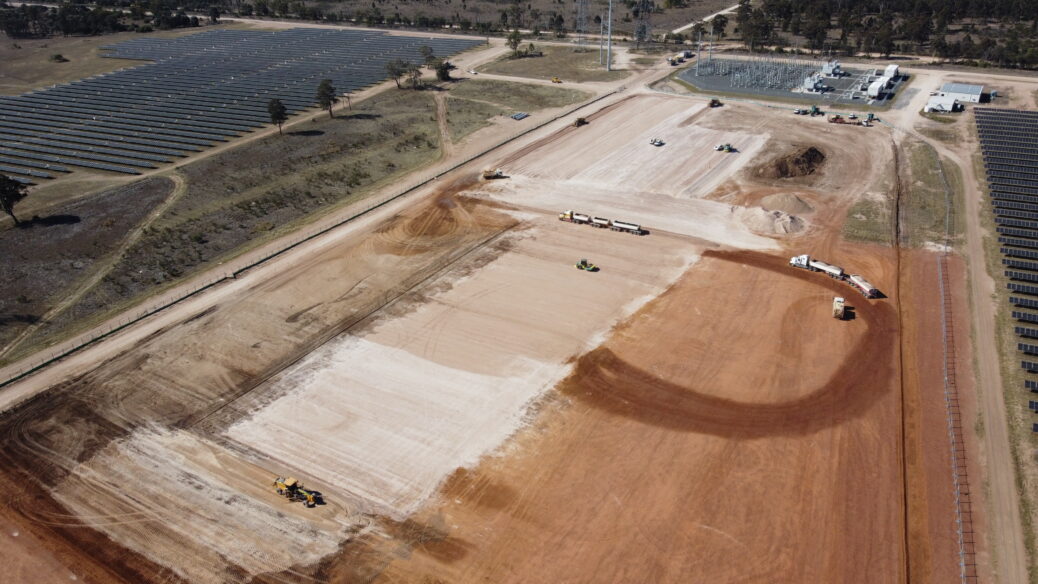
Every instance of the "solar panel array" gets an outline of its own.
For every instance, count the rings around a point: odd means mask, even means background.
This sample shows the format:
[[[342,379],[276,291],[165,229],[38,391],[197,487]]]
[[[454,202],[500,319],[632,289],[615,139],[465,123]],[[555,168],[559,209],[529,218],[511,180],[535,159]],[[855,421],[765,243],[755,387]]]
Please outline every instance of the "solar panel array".
[[[272,98],[279,99],[291,115],[316,105],[316,88],[322,79],[330,79],[340,94],[356,91],[386,79],[386,63],[395,60],[423,63],[422,46],[428,46],[437,57],[448,57],[484,42],[466,38],[398,36],[376,31],[295,28],[276,31],[213,30],[171,39],[144,37],[105,47],[111,58],[152,60],[153,62],[17,96],[0,97],[0,171],[26,184],[72,170],[68,167],[90,168],[133,175],[232,139],[270,123],[267,105]]]
[[[1003,257],[1002,264],[1007,268],[1003,274],[1010,280],[1006,286],[1014,293],[1038,297],[1038,112],[989,108],[974,108],[984,164]],[[1038,323],[1038,299],[1019,296],[1010,296],[1012,318],[1022,323]],[[1013,330],[1023,340],[1038,339],[1038,328],[1017,325]],[[1025,355],[1038,355],[1038,343],[1018,342],[1017,349]],[[1021,367],[1030,373],[1038,373],[1038,364],[1028,361],[1021,361]],[[1038,380],[1025,380],[1025,388],[1038,393]]]

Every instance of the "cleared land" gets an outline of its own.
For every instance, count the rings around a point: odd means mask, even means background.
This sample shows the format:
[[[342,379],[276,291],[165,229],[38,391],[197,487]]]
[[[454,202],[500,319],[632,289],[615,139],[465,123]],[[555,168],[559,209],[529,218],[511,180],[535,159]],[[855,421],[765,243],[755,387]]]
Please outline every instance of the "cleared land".
[[[581,581],[604,574],[630,581],[740,580],[901,582],[907,550],[931,549],[917,569],[939,581],[952,557],[933,540],[946,533],[941,499],[927,507],[932,523],[905,516],[906,484],[947,489],[947,473],[902,464],[903,445],[932,444],[909,426],[902,441],[903,375],[917,375],[916,352],[903,352],[898,257],[892,248],[846,242],[839,236],[848,208],[885,180],[892,152],[882,131],[777,119],[748,104],[709,110],[700,100],[639,94],[602,107],[580,129],[560,124],[489,160],[510,178],[477,182],[475,165],[407,201],[303,249],[164,316],[165,325],[110,359],[0,418],[0,472],[9,486],[0,515],[40,539],[41,550],[58,550],[76,574],[128,581],[410,581],[493,582]],[[868,276],[888,298],[865,301],[843,283],[786,265],[791,252],[808,252]],[[326,504],[310,510],[276,497],[268,483],[278,474],[293,474],[323,494]],[[651,232],[643,237],[557,221],[564,208],[640,223]],[[825,151],[825,164],[805,176],[764,178],[781,158],[806,146]],[[848,296],[855,318],[837,322],[828,314],[833,295]],[[925,347],[935,327],[908,317],[912,340]],[[917,389],[923,404],[933,404],[933,385],[923,380]],[[573,269],[580,257],[602,266],[596,274]],[[736,145],[735,154],[712,150],[721,141]]]

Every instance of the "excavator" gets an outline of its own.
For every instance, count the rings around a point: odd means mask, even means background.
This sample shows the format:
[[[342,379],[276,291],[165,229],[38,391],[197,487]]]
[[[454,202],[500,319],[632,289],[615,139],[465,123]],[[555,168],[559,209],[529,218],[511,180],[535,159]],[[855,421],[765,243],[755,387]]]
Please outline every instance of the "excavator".
[[[290,477],[286,478],[282,477],[277,477],[273,483],[277,493],[291,501],[298,501],[303,502],[306,507],[311,508],[315,506],[320,495],[318,493],[304,489],[302,484],[297,479]]]

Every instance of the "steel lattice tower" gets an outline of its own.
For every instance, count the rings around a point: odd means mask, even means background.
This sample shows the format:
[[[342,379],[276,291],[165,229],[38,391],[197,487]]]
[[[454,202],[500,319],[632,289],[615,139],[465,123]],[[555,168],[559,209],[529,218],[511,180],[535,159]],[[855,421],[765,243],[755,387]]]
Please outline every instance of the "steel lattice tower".
[[[651,23],[650,19],[654,4],[653,0],[638,0],[636,11],[637,9],[638,13],[634,33],[634,38],[637,45],[651,41]]]
[[[577,13],[575,25],[575,29],[577,38],[577,50],[581,52],[587,50],[588,32],[588,18],[589,0],[577,0]]]

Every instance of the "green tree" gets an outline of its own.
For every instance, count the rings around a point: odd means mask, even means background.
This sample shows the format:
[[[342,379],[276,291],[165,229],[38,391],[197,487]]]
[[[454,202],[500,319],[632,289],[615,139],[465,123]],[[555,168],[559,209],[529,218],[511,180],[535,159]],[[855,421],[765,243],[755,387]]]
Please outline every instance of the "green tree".
[[[719,38],[724,38],[726,35],[726,30],[729,21],[727,16],[723,14],[717,14],[711,21],[711,32]]]
[[[518,29],[513,29],[509,34],[506,41],[508,46],[513,52],[513,56],[518,56],[518,48],[522,41],[522,36]]]
[[[408,63],[398,59],[389,62],[385,65],[388,76],[392,78],[395,82],[398,89],[401,87],[400,82],[400,78],[404,76],[408,71]]]
[[[219,8],[215,6],[211,6],[209,10],[209,14],[210,20],[212,24],[218,24],[219,20],[221,14]]]
[[[336,97],[336,91],[330,79],[325,79],[321,81],[317,90],[316,98],[322,108],[328,110],[330,117],[334,117],[332,110],[333,105],[338,101]]]
[[[436,74],[438,81],[451,81],[450,72],[451,65],[449,61],[444,60],[440,60],[435,67]]]
[[[14,221],[15,225],[19,225],[20,223],[13,211],[15,204],[23,199],[27,196],[27,186],[5,175],[0,175],[0,206]]]
[[[270,117],[272,123],[278,125],[280,135],[282,132],[282,124],[288,119],[287,110],[283,103],[279,99],[273,98],[268,103],[268,110]]]
[[[409,64],[407,71],[408,79],[411,85],[412,89],[419,89],[423,87],[421,75],[421,67],[416,64]]]
[[[434,51],[431,47],[423,45],[424,46],[419,47],[419,51],[425,64],[428,65],[432,63],[434,58],[435,60]]]

